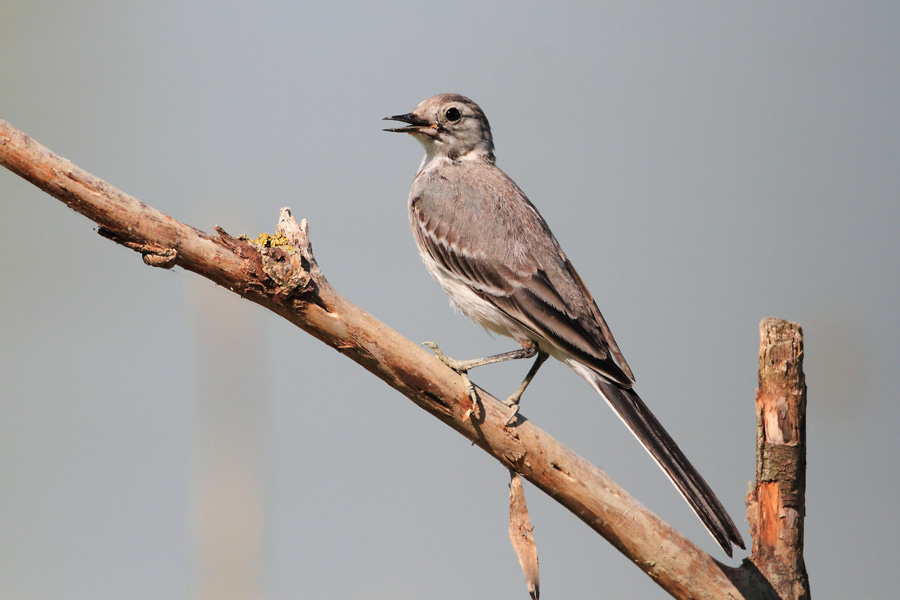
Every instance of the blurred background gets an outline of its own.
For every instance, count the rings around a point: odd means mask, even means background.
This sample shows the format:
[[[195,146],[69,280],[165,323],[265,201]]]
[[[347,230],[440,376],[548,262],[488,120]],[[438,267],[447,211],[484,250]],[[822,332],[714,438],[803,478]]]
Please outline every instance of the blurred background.
[[[0,115],[59,154],[169,215],[209,232],[216,224],[235,235],[273,231],[282,205],[308,221],[318,263],[337,290],[414,341],[437,340],[448,354],[463,359],[511,349],[450,310],[446,298],[421,265],[408,229],[405,199],[423,151],[413,139],[381,132],[384,115],[403,113],[437,92],[461,92],[481,104],[493,126],[498,162],[537,204],[593,293],[637,376],[637,389],[712,485],[747,537],[744,498],[754,474],[754,416],[759,320],[770,315],[804,325],[809,393],[806,559],[815,598],[894,598],[900,407],[896,397],[900,286],[900,7],[895,3],[814,2],[733,4],[638,2],[483,3],[139,2],[0,1]],[[190,273],[146,268],[138,256],[98,236],[93,224],[5,170],[0,186],[0,599],[296,598],[526,598],[524,581],[507,536],[507,473],[498,463],[351,362],[268,312]],[[604,469],[635,496],[719,559],[726,559],[667,480],[600,399],[569,368],[555,362],[545,367],[524,399],[522,414]],[[546,598],[664,598],[662,590],[572,515],[526,483]],[[528,365],[504,364],[475,371],[472,379],[499,397],[514,390]]]

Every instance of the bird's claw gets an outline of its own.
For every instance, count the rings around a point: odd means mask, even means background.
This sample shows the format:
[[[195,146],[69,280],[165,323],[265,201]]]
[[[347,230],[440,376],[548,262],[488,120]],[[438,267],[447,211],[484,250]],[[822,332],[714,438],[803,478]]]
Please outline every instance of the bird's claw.
[[[434,352],[435,356],[441,360],[444,364],[458,373],[461,374],[468,370],[461,363],[461,362],[448,357],[443,353],[435,342],[429,341],[424,341],[421,345],[429,348]]]
[[[484,359],[464,360],[458,360],[448,357],[441,351],[436,343],[431,341],[427,341],[420,344],[433,350],[435,356],[441,360],[448,367],[460,374],[466,373],[471,369],[484,364]]]
[[[472,402],[472,408],[469,412],[474,413],[478,412],[478,396],[474,386],[468,375],[469,365],[472,361],[459,361],[448,357],[443,353],[435,342],[429,341],[424,341],[421,345],[430,348],[434,352],[436,357],[448,367],[458,373],[463,380],[467,395]]]
[[[520,395],[514,394],[504,401],[504,404],[510,408],[510,412],[507,420],[504,424],[504,427],[509,427],[516,421],[518,417]]]

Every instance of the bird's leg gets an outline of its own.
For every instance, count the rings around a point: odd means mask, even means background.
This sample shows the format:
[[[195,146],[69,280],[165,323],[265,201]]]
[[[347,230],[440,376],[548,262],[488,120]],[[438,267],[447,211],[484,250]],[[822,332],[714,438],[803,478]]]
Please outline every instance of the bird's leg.
[[[481,366],[517,359],[530,358],[537,355],[537,358],[517,391],[503,403],[511,407],[512,411],[505,425],[509,426],[515,419],[519,408],[519,399],[543,363],[548,358],[548,354],[539,350],[532,341],[520,341],[522,348],[508,352],[477,359],[461,361],[450,358],[443,354],[436,343],[428,341],[421,344],[432,349],[437,357],[446,365],[458,373],[463,379],[468,394],[473,403],[473,407],[477,405],[477,393],[468,376],[468,370]]]
[[[481,358],[461,361],[450,358],[443,354],[436,343],[430,341],[426,341],[421,344],[430,348],[434,351],[436,356],[448,367],[461,374],[477,367],[516,359],[529,358],[534,357],[538,351],[534,344],[529,345],[517,350]]]
[[[526,376],[515,393],[510,396],[504,403],[511,408],[510,415],[504,426],[509,426],[516,420],[519,409],[519,403],[522,395],[542,365],[550,355],[544,351],[538,350],[536,359]]]

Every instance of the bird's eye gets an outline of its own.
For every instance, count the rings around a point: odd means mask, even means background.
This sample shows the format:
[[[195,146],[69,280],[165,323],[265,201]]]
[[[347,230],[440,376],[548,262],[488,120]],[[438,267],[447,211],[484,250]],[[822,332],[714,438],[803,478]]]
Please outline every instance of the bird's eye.
[[[453,123],[459,121],[461,117],[461,114],[458,108],[454,107],[450,107],[445,113],[445,117],[449,122]]]

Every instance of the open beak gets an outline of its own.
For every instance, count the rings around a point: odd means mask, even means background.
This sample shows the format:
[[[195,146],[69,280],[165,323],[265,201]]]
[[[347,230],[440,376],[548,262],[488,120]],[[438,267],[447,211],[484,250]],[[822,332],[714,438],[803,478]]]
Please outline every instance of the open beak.
[[[405,114],[386,117],[382,120],[400,121],[398,122],[408,123],[407,127],[389,128],[383,130],[389,132],[411,133],[415,133],[420,131],[425,128],[430,128],[434,125],[428,121],[417,116],[412,113],[407,113]]]

